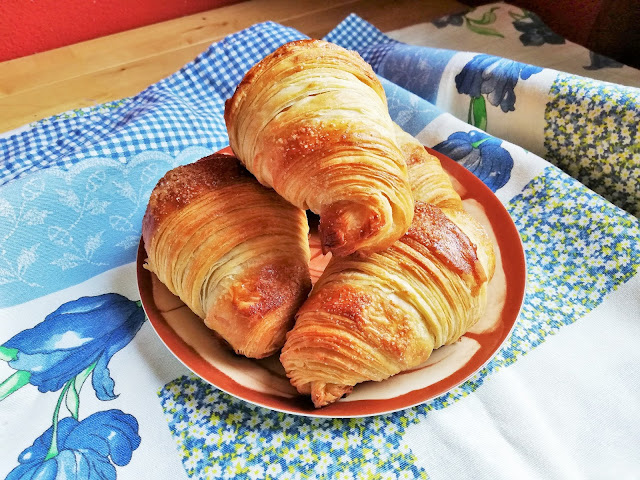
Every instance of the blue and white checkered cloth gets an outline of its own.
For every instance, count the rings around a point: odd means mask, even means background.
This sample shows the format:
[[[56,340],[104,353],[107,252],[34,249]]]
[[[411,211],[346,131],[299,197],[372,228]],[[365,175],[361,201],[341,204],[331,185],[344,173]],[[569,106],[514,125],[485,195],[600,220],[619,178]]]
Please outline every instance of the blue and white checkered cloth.
[[[4,161],[0,165],[0,185],[34,171],[55,166],[65,169],[87,158],[113,158],[126,163],[129,158],[149,150],[158,150],[175,157],[188,147],[198,146],[215,151],[228,144],[223,116],[225,100],[230,97],[248,69],[265,55],[284,43],[305,37],[297,31],[267,22],[230,36],[212,46],[179,71],[130,98],[99,107],[64,114],[38,122],[31,129],[0,140],[0,155]]]

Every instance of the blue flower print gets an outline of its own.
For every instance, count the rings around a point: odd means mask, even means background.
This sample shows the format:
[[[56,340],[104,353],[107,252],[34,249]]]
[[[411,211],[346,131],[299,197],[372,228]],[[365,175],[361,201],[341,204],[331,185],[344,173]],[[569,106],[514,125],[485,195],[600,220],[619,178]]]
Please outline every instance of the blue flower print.
[[[514,89],[519,79],[526,80],[532,75],[541,72],[542,68],[486,54],[479,54],[466,64],[462,71],[455,78],[457,91],[461,94],[466,94],[472,97],[479,97],[484,94],[493,106],[500,106],[503,112],[514,111],[516,99]]]
[[[138,423],[134,417],[119,410],[108,410],[95,413],[81,421],[68,416],[57,423],[57,430],[52,426],[36,439],[33,444],[22,452],[19,457],[19,465],[10,472],[5,480],[52,480],[56,479],[75,480],[88,480],[93,479],[116,480],[116,470],[114,465],[123,466],[130,462],[133,451],[137,449],[141,441],[138,432]],[[57,435],[57,447],[52,451],[50,447],[54,435]]]
[[[565,44],[565,39],[553,31],[544,23],[540,17],[533,13],[528,11],[523,11],[523,15],[511,14],[514,19],[513,25],[515,29],[522,33],[519,38],[521,42],[524,46],[540,46],[546,43],[551,44]]]
[[[437,151],[445,155],[459,163],[469,170],[487,185],[494,192],[506,184],[509,180],[514,163],[510,153],[501,146],[502,141],[483,132],[477,131],[457,132],[452,134],[444,141],[432,147]]]
[[[449,25],[457,26],[461,26],[464,20],[464,16],[463,12],[458,14],[453,14],[444,16],[432,21],[433,25],[440,29],[445,27]]]
[[[33,328],[22,331],[4,343],[0,348],[0,354],[16,372],[20,384],[30,383],[35,386],[42,392],[57,391],[77,376],[82,375],[85,379],[92,373],[92,385],[99,400],[109,400],[114,398],[114,382],[110,375],[108,364],[112,356],[128,344],[139,330],[145,319],[144,312],[138,303],[118,294],[109,293],[97,296],[85,297],[64,304]]]
[[[128,465],[133,451],[139,447],[138,424],[135,418],[118,410],[112,410],[97,412],[80,421],[79,417],[80,391],[90,375],[96,395],[101,401],[115,399],[114,382],[110,375],[108,364],[112,356],[131,341],[143,324],[145,317],[141,304],[114,293],[90,297],[84,297],[65,303],[34,327],[19,333],[0,346],[0,360],[4,360],[17,371],[0,385],[0,401],[30,382],[42,392],[60,391],[54,411],[51,426],[28,448],[19,455],[19,465],[10,472],[7,480],[30,479],[87,480],[91,479],[116,480],[115,465]],[[60,419],[63,410],[63,404],[72,416]]]
[[[514,89],[519,79],[526,80],[532,75],[542,71],[541,67],[533,66],[502,58],[484,54],[480,54],[475,56],[465,65],[460,73],[455,77],[456,86],[458,93],[471,96],[468,118],[468,123],[483,130],[487,128],[487,119],[485,97],[494,106],[499,106],[504,113],[515,110],[516,95]]]

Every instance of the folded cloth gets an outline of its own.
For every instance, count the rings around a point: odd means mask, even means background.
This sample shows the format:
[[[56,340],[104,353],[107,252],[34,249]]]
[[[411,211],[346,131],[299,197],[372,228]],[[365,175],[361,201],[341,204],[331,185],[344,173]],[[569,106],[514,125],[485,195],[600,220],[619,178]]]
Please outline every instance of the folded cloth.
[[[640,89],[599,81],[484,53],[461,52],[400,43],[388,37],[365,34],[355,40],[346,40],[356,28],[367,33],[372,27],[354,19],[350,25],[336,28],[327,38],[340,40],[345,36],[344,46],[358,50],[382,77],[428,101],[441,111],[447,112],[474,127],[529,150],[556,165],[613,203],[636,216],[640,216],[640,130]],[[440,113],[432,110],[422,118],[401,116],[402,126],[417,135]],[[514,8],[504,4],[486,7],[482,16],[488,24],[500,11],[513,13]],[[460,145],[462,137],[435,146],[445,154],[462,155]],[[441,129],[438,122],[437,133],[430,137],[431,128],[421,134],[428,145],[437,145]],[[640,71],[626,67],[630,78],[633,73],[640,81]],[[527,22],[540,21],[532,13],[527,12]],[[417,25],[410,33],[395,36],[416,37]],[[436,28],[430,25],[419,32],[433,32]],[[478,131],[461,124],[459,130]],[[548,53],[551,59],[557,54],[557,48]],[[426,43],[430,37],[418,36]],[[467,16],[480,16],[482,11]],[[508,31],[503,24],[499,31]],[[483,24],[485,34],[489,27]]]
[[[358,419],[312,419],[266,410],[233,398],[188,373],[161,344],[142,313],[135,281],[135,255],[142,216],[152,187],[169,168],[195,160],[227,145],[223,106],[248,68],[281,45],[304,35],[274,23],[259,24],[216,43],[180,71],[127,100],[42,121],[0,141],[4,161],[0,171],[0,369],[0,420],[4,427],[0,466],[8,478],[116,478],[420,478],[454,471],[453,478],[512,478],[514,470],[529,478],[583,477],[609,471],[622,478],[638,471],[639,392],[638,379],[640,228],[638,220],[539,156],[563,165],[593,128],[593,154],[583,168],[602,171],[602,186],[637,185],[637,147],[637,98],[633,90],[492,56],[408,46],[393,40],[359,18],[351,15],[326,38],[361,53],[382,78],[393,119],[418,138],[467,167],[488,185],[507,208],[520,232],[528,264],[527,293],[518,323],[504,346],[481,371],[452,391],[422,405],[382,416]],[[544,400],[563,390],[562,381],[550,382],[549,358],[558,359],[558,372],[586,365],[553,413],[544,407]],[[616,354],[598,356],[594,377],[585,374],[592,350],[554,348],[551,334],[578,344],[612,345]],[[638,188],[628,203],[612,195],[612,199],[636,213]],[[595,116],[580,114],[590,104],[603,104]],[[608,162],[598,148],[626,161]],[[492,447],[489,455],[476,454],[485,445]],[[592,386],[591,377],[607,384]],[[572,422],[561,423],[570,411]]]
[[[439,18],[431,22],[413,25],[388,33],[391,38],[407,43],[460,51],[474,51],[508,58],[522,63],[526,63],[626,86],[640,87],[640,71],[563,38],[546,25],[536,13],[504,2],[497,2],[483,5]],[[584,20],[585,14],[577,9],[572,13],[578,23]],[[597,24],[591,28],[598,28]]]

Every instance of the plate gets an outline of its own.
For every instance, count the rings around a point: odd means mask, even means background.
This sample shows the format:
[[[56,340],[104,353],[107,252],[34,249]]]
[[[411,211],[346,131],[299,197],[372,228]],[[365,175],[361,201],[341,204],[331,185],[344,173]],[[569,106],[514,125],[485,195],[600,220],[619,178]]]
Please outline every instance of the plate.
[[[392,412],[426,402],[455,388],[482,368],[496,353],[513,329],[523,301],[526,275],[524,251],[517,229],[503,205],[488,187],[466,169],[444,155],[427,148],[429,152],[438,157],[451,178],[468,212],[483,225],[492,239],[496,248],[496,271],[488,287],[488,304],[485,314],[476,325],[454,344],[437,349],[425,364],[380,382],[368,382],[357,385],[351,394],[335,403],[315,410],[308,397],[301,397],[290,384],[276,355],[265,359],[255,360],[236,355],[219,341],[197,316],[191,312],[181,300],[169,292],[155,275],[143,268],[146,253],[141,240],[137,258],[137,280],[142,304],[151,324],[166,347],[188,368],[199,377],[231,395],[256,405],[292,414],[321,417],[359,417]],[[310,238],[312,279],[318,278],[329,258],[321,254],[319,240],[313,230]]]

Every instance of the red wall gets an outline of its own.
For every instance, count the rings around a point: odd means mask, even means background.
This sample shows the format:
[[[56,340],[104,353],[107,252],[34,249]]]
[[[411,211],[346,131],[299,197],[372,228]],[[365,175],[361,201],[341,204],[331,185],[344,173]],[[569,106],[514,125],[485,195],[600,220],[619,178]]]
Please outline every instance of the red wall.
[[[210,9],[224,5],[238,2],[240,0],[0,0],[0,62],[93,38]]]

